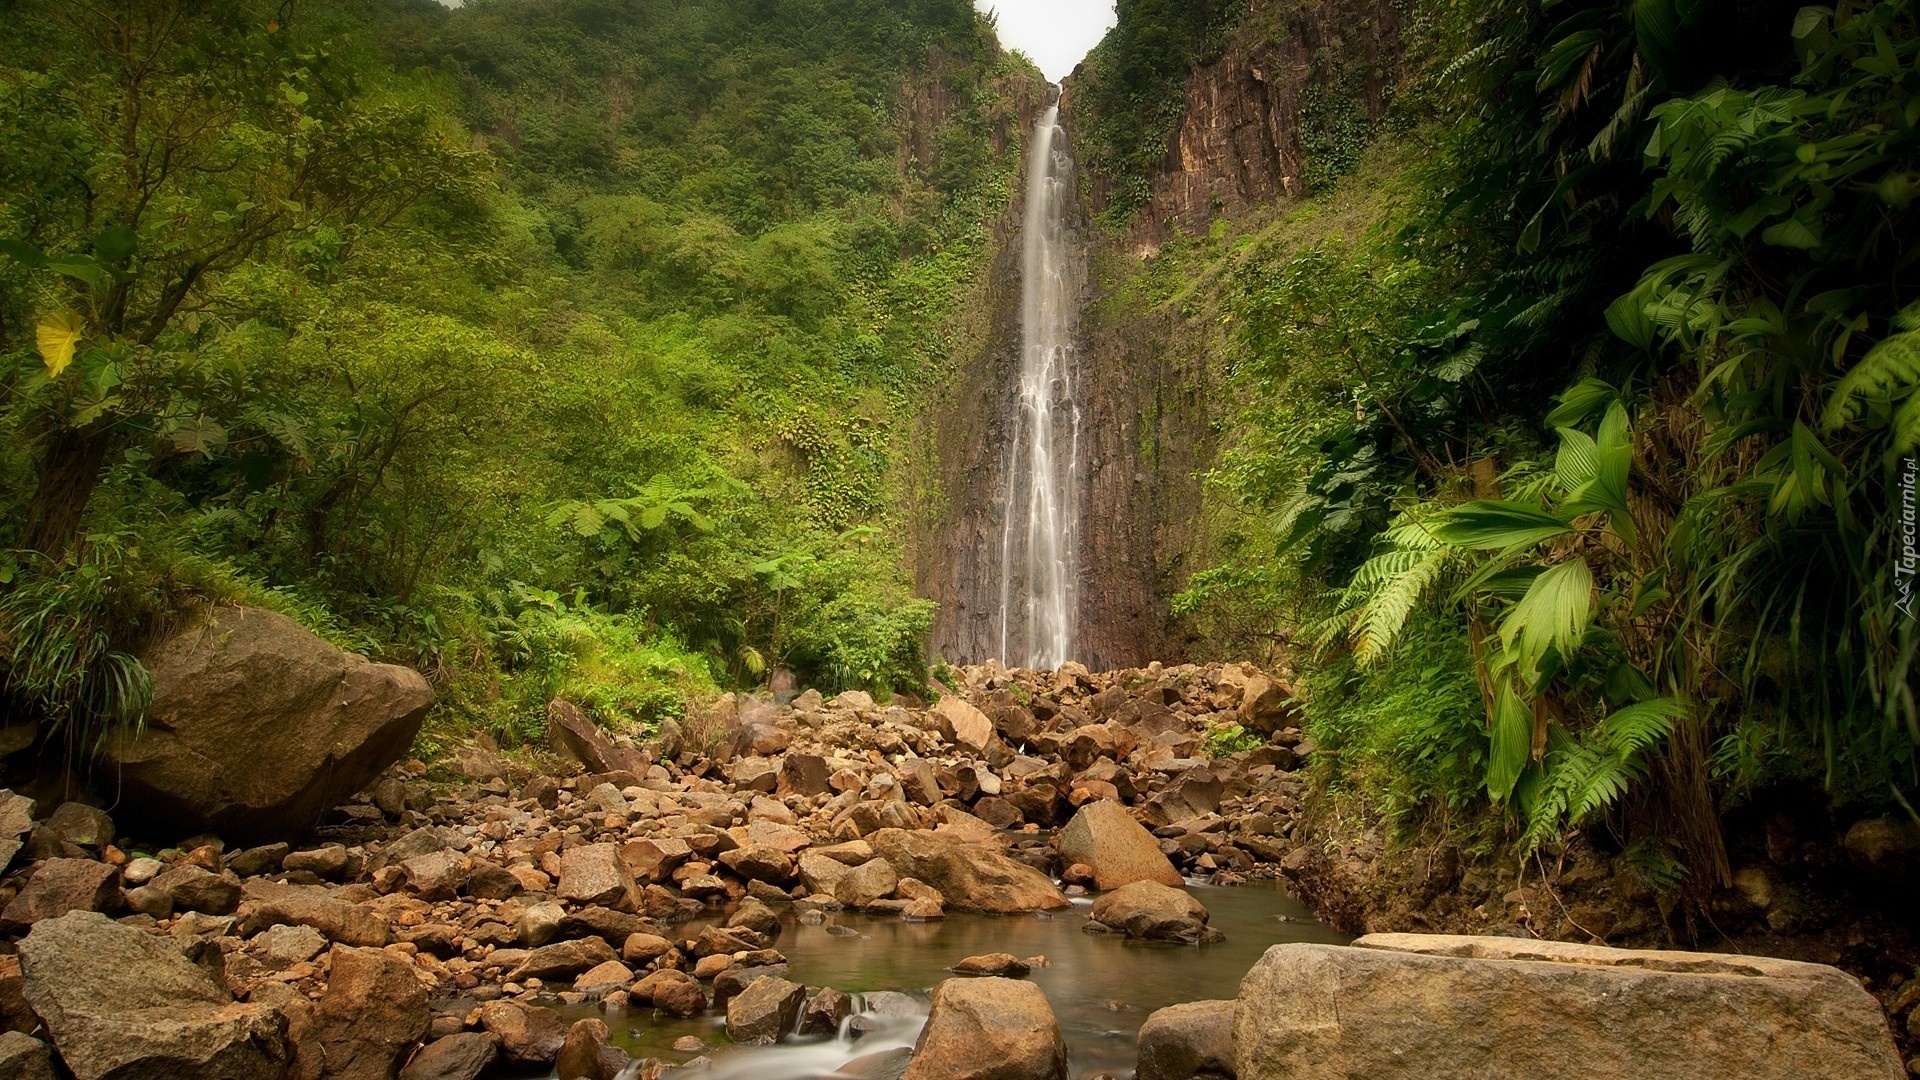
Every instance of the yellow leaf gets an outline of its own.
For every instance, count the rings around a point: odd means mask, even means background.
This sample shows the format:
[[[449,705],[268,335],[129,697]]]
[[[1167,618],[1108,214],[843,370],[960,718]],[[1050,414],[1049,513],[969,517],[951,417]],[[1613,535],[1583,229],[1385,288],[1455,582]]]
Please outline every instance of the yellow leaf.
[[[84,331],[84,322],[77,313],[67,310],[52,314],[36,328],[38,349],[44,360],[50,377],[57,377],[71,363],[78,343]]]

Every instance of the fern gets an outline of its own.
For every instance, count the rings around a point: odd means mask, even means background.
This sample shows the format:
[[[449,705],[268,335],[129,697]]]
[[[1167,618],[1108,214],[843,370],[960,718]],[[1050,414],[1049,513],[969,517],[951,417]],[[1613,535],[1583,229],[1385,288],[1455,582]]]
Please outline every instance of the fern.
[[[1895,453],[1905,453],[1920,443],[1920,411],[1914,407],[1913,391],[1920,386],[1920,303],[1902,310],[1896,322],[1903,330],[1877,343],[1836,383],[1822,416],[1822,427],[1831,430],[1859,421],[1869,408],[1868,402],[1874,399],[1890,401],[1906,395],[1908,399],[1895,416]]]

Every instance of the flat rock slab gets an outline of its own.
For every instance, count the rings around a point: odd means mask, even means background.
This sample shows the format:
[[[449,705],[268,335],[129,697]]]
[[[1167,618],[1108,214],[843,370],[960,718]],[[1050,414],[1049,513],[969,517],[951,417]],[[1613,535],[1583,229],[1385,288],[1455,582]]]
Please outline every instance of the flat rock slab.
[[[1451,1077],[1520,1077],[1549,1080],[1615,1076],[1651,1080],[1739,1077],[1743,1080],[1897,1080],[1903,1071],[1883,1014],[1874,999],[1851,978],[1831,967],[1762,958],[1675,952],[1648,952],[1518,939],[1384,934],[1362,938],[1352,947],[1290,943],[1270,948],[1242,982],[1233,1029],[1238,1080],[1316,1080],[1362,1076],[1375,1080]]]

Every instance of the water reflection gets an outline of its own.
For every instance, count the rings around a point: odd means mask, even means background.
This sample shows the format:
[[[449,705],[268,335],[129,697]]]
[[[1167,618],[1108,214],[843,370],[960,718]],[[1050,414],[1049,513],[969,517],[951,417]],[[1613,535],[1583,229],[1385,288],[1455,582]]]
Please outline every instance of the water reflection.
[[[812,987],[832,986],[848,992],[903,991],[919,995],[951,974],[945,968],[965,957],[995,951],[1050,960],[1028,977],[1042,988],[1058,1017],[1068,1045],[1073,1078],[1108,1072],[1125,1077],[1133,1069],[1137,1029],[1153,1010],[1181,1001],[1235,997],[1240,979],[1269,945],[1287,942],[1345,943],[1348,939],[1314,920],[1312,912],[1268,881],[1228,888],[1189,885],[1228,940],[1201,948],[1133,942],[1084,932],[1086,902],[1052,916],[990,916],[955,914],[940,922],[918,923],[848,913],[830,916],[825,924],[805,925],[788,916],[776,946],[789,958],[789,978]],[[676,1020],[637,1010],[624,1017],[606,1016],[618,1042],[635,1056],[682,1062],[696,1055],[672,1050],[673,1041],[691,1033],[712,1046],[713,1070],[697,1074],[717,1080],[803,1080],[828,1074],[852,1057],[913,1043],[925,1015],[894,1016],[866,1036],[769,1047],[733,1047],[727,1044],[723,1016]],[[596,1007],[566,1008],[567,1020],[600,1015]],[[698,923],[675,936],[697,936]]]

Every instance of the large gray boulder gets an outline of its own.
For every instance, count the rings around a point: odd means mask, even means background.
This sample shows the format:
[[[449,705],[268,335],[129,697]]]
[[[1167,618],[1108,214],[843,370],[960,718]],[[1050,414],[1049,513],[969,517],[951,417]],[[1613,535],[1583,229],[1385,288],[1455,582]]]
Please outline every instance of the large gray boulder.
[[[1066,1049],[1058,1022],[1042,991],[1032,983],[1000,978],[962,978],[946,980],[934,988],[929,1016],[904,1075],[905,1080],[1065,1080],[1067,1074]]]
[[[1178,889],[1183,883],[1183,878],[1159,848],[1157,840],[1116,801],[1101,799],[1082,806],[1059,835],[1057,844],[1061,857],[1068,863],[1082,863],[1094,869],[1094,885],[1101,890],[1112,890],[1139,881],[1152,881]]]
[[[1243,980],[1233,1030],[1238,1080],[1309,1080],[1508,1076],[1550,1080],[1614,1076],[1661,1080],[1739,1077],[1743,1080],[1897,1080],[1903,1071],[1882,1011],[1855,979],[1832,967],[1765,958],[1704,953],[1642,951],[1504,938],[1382,934],[1361,938],[1354,947],[1296,944],[1271,947]]]
[[[107,744],[105,772],[116,779],[126,809],[149,829],[183,834],[207,830],[243,843],[295,837],[316,825],[325,812],[365,786],[407,750],[436,697],[420,673],[341,652],[286,617],[268,610],[221,607],[209,620],[194,620],[156,644],[144,658],[153,678],[153,702],[143,731],[117,733]]]
[[[39,922],[19,945],[24,993],[69,1070],[79,1080],[281,1080],[290,1061],[283,1016],[268,1005],[239,1003],[203,969],[186,958],[169,940],[115,922],[98,913],[77,911]]]

